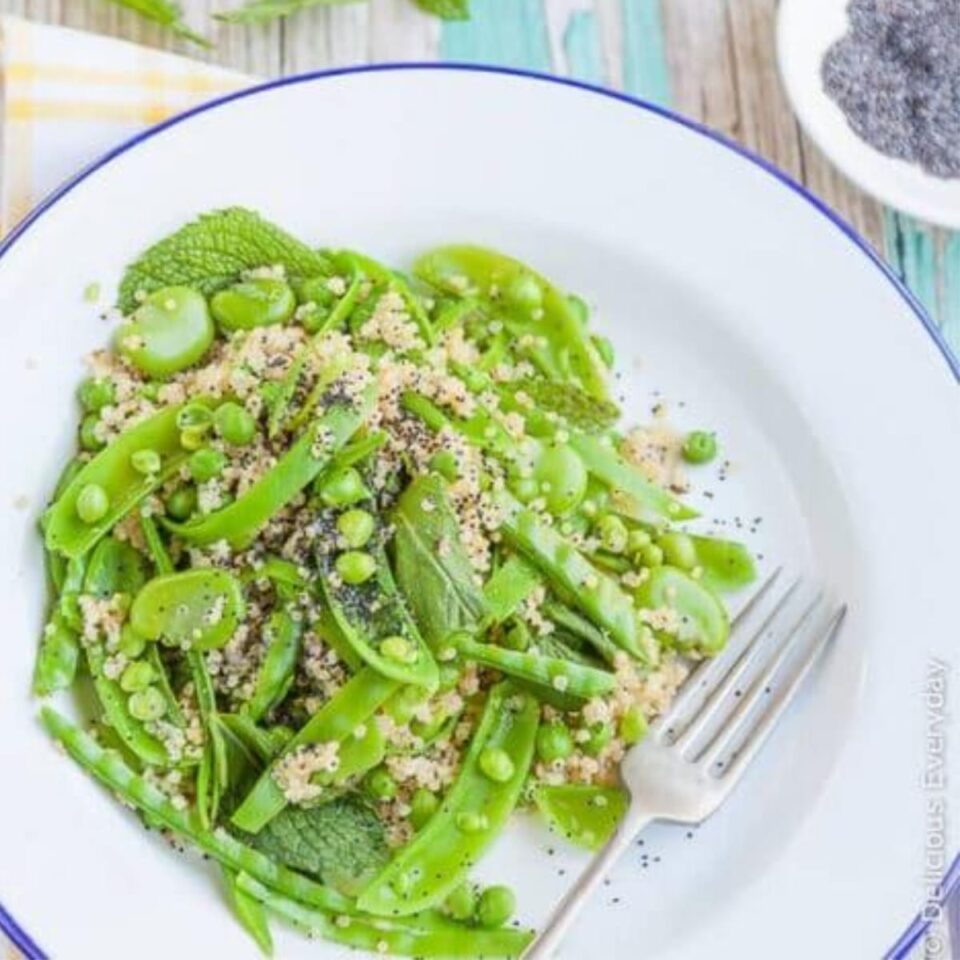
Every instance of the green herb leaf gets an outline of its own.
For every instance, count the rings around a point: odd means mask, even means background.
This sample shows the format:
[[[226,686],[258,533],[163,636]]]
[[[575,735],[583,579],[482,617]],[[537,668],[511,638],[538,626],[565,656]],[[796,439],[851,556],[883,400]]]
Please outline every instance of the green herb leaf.
[[[460,541],[459,524],[446,498],[443,480],[429,474],[416,479],[399,498],[395,511],[394,564],[398,584],[420,629],[428,643],[435,647],[456,631],[475,625],[486,613],[486,602],[482,592],[475,582],[473,568]]]
[[[527,378],[511,383],[511,391],[524,391],[534,402],[535,409],[543,412],[554,413],[562,417],[574,428],[588,432],[601,432],[611,427],[620,418],[620,410],[614,402],[592,396],[571,382],[552,381],[542,378]]]
[[[170,29],[175,35],[206,48],[212,47],[210,41],[189,29],[182,19],[182,12],[180,6],[171,0],[109,0],[114,4],[123,8],[133,11],[146,19]]]
[[[415,0],[416,4],[424,11],[445,20],[468,20],[470,15],[469,0]]]
[[[243,835],[243,839],[274,860],[286,866],[317,877],[346,895],[355,896],[371,878],[384,867],[390,857],[383,827],[375,812],[355,796],[344,796],[319,806],[307,808],[289,806],[254,836]]]
[[[363,1],[361,0],[253,0],[238,9],[215,14],[216,18],[225,22],[237,24],[247,24],[260,23],[288,16],[314,6],[334,6]]]
[[[243,271],[261,266],[282,265],[292,279],[322,275],[330,270],[323,256],[251,211],[237,206],[205,214],[151,247],[127,268],[120,284],[118,306],[123,313],[130,313],[138,304],[138,292],[149,293],[164,287],[178,285],[192,286],[208,296],[236,280]]]

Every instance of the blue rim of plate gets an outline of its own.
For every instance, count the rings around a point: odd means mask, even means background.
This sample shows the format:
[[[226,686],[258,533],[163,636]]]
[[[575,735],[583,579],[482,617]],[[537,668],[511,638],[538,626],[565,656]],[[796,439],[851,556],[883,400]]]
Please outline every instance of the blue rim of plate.
[[[175,115],[129,138],[91,162],[45,197],[0,243],[0,259],[48,211],[82,182],[115,159],[168,128],[223,105],[281,87],[349,75],[397,71],[456,71],[516,77],[572,88],[619,101],[679,125],[729,150],[765,172],[808,203],[844,234],[878,269],[895,288],[929,335],[956,381],[960,384],[960,358],[954,355],[941,332],[918,299],[893,270],[850,224],[806,188],[768,161],[716,131],[671,110],[625,93],[577,80],[524,69],[470,63],[410,61],[362,65],[296,74],[258,84],[212,99]],[[47,956],[0,904],[0,928],[28,960],[47,960]],[[932,922],[920,911],[883,960],[903,960],[929,928]],[[960,857],[958,853],[940,885],[940,899],[945,903],[955,895],[960,897]]]

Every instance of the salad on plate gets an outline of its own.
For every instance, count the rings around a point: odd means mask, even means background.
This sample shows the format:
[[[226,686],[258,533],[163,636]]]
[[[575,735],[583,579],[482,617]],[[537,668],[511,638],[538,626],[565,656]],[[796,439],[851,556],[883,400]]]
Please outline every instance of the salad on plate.
[[[61,748],[153,828],[217,861],[235,917],[268,954],[274,916],[337,943],[391,955],[514,957],[533,936],[514,921],[515,895],[507,885],[476,886],[471,871],[516,809],[533,809],[573,843],[595,850],[611,835],[627,801],[618,784],[618,763],[670,701],[695,661],[721,651],[729,633],[723,595],[754,579],[754,563],[743,545],[682,530],[697,513],[683,501],[686,468],[713,459],[717,441],[702,430],[681,437],[660,421],[624,430],[611,388],[612,348],[590,329],[588,308],[521,262],[479,246],[447,246],[425,252],[406,276],[356,251],[314,249],[244,208],[209,212],[147,250],[127,268],[119,286],[112,346],[93,352],[81,387],[78,443],[41,522],[52,595],[33,680],[38,697],[73,688],[96,707],[78,723],[46,704],[40,719]]]

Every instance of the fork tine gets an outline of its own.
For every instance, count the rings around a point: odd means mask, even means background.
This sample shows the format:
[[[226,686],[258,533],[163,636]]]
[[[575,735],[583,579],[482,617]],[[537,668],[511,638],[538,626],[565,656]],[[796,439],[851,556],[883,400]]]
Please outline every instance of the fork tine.
[[[729,789],[733,788],[743,774],[750,762],[763,745],[804,681],[840,628],[847,612],[847,606],[843,605],[835,612],[812,645],[804,660],[787,685],[756,724],[721,778],[722,783]]]
[[[668,708],[650,727],[653,733],[668,727],[675,720],[684,713],[685,709],[698,693],[711,686],[715,675],[720,673],[724,666],[722,657],[714,657],[702,661],[686,680]],[[735,630],[766,595],[770,589],[782,574],[784,567],[777,567],[753,594],[734,618],[730,629]]]
[[[801,583],[799,578],[791,584],[755,631],[734,662],[711,690],[705,701],[689,720],[688,724],[673,743],[682,753],[705,731],[717,714],[728,705],[733,692],[756,662],[763,645],[762,640],[768,628],[782,611]]]
[[[744,729],[743,722],[765,695],[775,677],[792,654],[809,634],[805,629],[824,600],[824,594],[818,593],[795,621],[772,654],[769,664],[757,675],[748,688],[738,700],[736,706],[712,738],[693,759],[708,768],[721,757]]]

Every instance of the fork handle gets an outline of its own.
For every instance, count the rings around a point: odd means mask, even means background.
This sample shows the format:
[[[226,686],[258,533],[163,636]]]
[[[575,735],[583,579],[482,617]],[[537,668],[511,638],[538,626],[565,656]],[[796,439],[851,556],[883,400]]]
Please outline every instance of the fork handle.
[[[654,817],[653,813],[634,800],[612,837],[593,859],[574,885],[564,896],[535,940],[523,955],[523,960],[547,960],[551,958],[587,900],[619,858],[631,844],[636,836]]]

